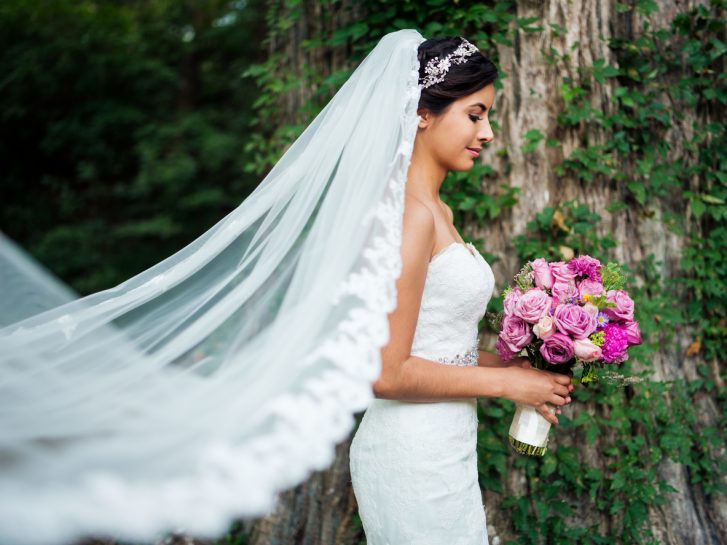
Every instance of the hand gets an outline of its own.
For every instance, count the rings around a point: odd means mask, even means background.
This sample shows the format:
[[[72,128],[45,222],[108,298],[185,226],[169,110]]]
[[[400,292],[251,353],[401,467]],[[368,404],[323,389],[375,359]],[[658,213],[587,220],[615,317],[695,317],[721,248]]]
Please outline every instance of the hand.
[[[560,406],[571,402],[570,392],[575,388],[570,382],[572,371],[566,375],[534,368],[526,358],[515,358],[512,365],[507,369],[507,375],[504,397],[518,403],[534,406],[547,421],[557,425],[558,421],[547,404],[556,405],[556,414],[560,414]]]

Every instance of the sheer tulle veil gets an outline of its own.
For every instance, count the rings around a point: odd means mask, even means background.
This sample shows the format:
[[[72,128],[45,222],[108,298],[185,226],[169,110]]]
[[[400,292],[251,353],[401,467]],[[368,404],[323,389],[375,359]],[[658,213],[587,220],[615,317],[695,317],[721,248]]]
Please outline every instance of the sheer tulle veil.
[[[274,509],[278,492],[296,485],[334,460],[335,446],[353,431],[354,413],[364,409],[373,398],[371,386],[380,372],[380,350],[389,340],[387,315],[396,307],[395,283],[401,271],[400,249],[404,190],[418,119],[416,112],[420,91],[417,48],[424,39],[416,30],[402,30],[385,35],[254,191],[237,208],[187,246],[147,270],[110,289],[79,298],[33,263],[32,259],[6,239],[0,239],[0,460],[0,542],[18,545],[64,543],[85,535],[110,535],[123,540],[152,541],[165,531],[181,528],[196,536],[224,534],[233,518],[262,516]]]

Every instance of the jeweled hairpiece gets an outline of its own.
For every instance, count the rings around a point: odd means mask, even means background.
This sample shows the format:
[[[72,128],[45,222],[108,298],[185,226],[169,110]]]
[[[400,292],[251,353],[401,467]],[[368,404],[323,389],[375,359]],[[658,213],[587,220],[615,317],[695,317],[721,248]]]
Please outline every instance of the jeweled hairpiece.
[[[449,69],[452,63],[456,64],[460,64],[466,61],[469,56],[478,51],[476,47],[461,36],[462,42],[454,51],[443,58],[436,57],[429,60],[426,65],[424,70],[426,75],[421,83],[424,89],[444,80]]]

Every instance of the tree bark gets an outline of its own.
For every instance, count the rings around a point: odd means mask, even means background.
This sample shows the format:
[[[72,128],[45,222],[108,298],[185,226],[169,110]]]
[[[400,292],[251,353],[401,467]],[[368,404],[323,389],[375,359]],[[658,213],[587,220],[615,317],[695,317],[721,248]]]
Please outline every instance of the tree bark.
[[[642,17],[634,12],[616,13],[616,0],[522,0],[517,3],[517,17],[538,17],[544,30],[536,32],[517,31],[514,45],[498,47],[499,65],[508,75],[496,97],[495,110],[500,126],[495,142],[483,153],[482,161],[494,167],[498,182],[484,181],[482,191],[495,193],[502,182],[521,189],[520,202],[487,225],[457,225],[466,234],[487,241],[487,252],[500,258],[493,266],[499,292],[520,268],[512,237],[526,232],[526,225],[537,211],[573,199],[586,204],[603,218],[598,227],[600,235],[610,234],[619,243],[612,256],[618,261],[635,267],[653,253],[663,279],[676,277],[686,238],[668,230],[661,219],[679,203],[665,201],[649,203],[650,215],[642,214],[634,207],[611,214],[607,210],[608,203],[624,199],[625,188],[603,179],[587,184],[574,177],[556,175],[554,169],[577,148],[607,142],[612,136],[606,129],[583,126],[565,129],[556,122],[565,105],[559,88],[566,76],[578,85],[591,76],[581,68],[591,67],[596,59],[605,59],[606,64],[618,65],[607,39],[617,36],[635,41],[642,27]],[[249,523],[250,544],[355,544],[364,536],[349,522],[356,508],[348,473],[349,440],[337,446],[337,459],[329,470],[316,473],[304,484],[281,495],[280,507],[271,516]],[[649,508],[649,526],[658,542],[668,544],[716,545],[727,542],[727,500],[717,494],[708,500],[700,484],[691,481],[688,468],[665,457],[659,465],[659,475],[677,490],[663,506]],[[653,380],[690,380],[697,378],[697,366],[703,363],[698,356],[686,357],[686,350],[692,340],[692,328],[686,324],[675,331],[681,350],[673,350],[674,343],[663,343],[663,348],[653,355]],[[290,30],[288,39],[273,46],[290,52],[291,69],[295,71],[311,62],[323,71],[335,69],[344,56],[331,63],[325,55],[311,58],[298,47],[302,38],[320,31],[319,6],[313,1],[306,3],[307,17]],[[500,507],[503,495],[485,489],[484,493],[491,543],[520,542],[513,531],[510,512]],[[589,446],[576,430],[559,430],[555,442],[565,445],[579,445],[583,464],[596,464],[603,446],[609,442],[608,433]],[[589,80],[591,106],[610,114],[616,106],[611,79],[601,83]],[[706,122],[689,111],[665,136],[674,155],[684,152],[680,142],[691,134],[693,121]],[[699,408],[698,426],[718,426],[720,417],[714,395],[703,394],[693,401]],[[510,457],[504,496],[528,494],[527,477]],[[593,510],[584,514],[586,524],[593,524],[604,533],[611,533],[622,524],[621,514],[609,515]],[[651,24],[666,26],[677,13],[689,9],[695,2],[670,0],[660,3],[660,11]],[[547,138],[559,141],[561,146],[550,147],[542,143],[530,154],[522,151],[526,131],[538,128]],[[575,411],[587,411],[593,415],[608,416],[609,408],[590,403],[585,406],[565,407],[563,415],[573,419]],[[309,90],[301,89],[285,97],[287,110],[293,113],[308,96]],[[552,49],[569,55],[554,64],[547,61],[543,53]],[[636,166],[627,161],[618,167],[633,173]],[[686,293],[674,292],[674,299],[683,303]],[[483,338],[483,345],[494,347],[494,338]],[[563,26],[564,32],[556,32],[549,23]],[[721,380],[714,363],[715,381]]]
[[[572,199],[586,203],[603,218],[598,227],[600,235],[611,234],[617,242],[613,258],[634,268],[650,254],[660,263],[662,280],[676,277],[686,238],[668,230],[662,219],[666,211],[675,209],[675,202],[649,203],[651,214],[645,215],[632,208],[612,214],[607,211],[607,204],[624,198],[624,189],[605,180],[587,184],[574,178],[556,176],[554,168],[576,148],[603,143],[613,135],[592,126],[565,130],[555,121],[564,106],[559,90],[565,76],[577,84],[588,83],[594,91],[590,96],[592,107],[611,114],[615,106],[612,80],[583,82],[586,72],[578,69],[592,66],[595,59],[604,58],[607,64],[617,65],[607,41],[611,36],[637,41],[643,18],[632,12],[617,14],[613,0],[548,0],[517,2],[517,17],[540,17],[544,31],[531,33],[519,30],[513,47],[499,46],[500,65],[509,75],[503,80],[504,88],[496,97],[495,109],[502,126],[496,137],[500,142],[484,154],[483,161],[493,166],[498,173],[510,172],[505,176],[498,176],[498,182],[522,188],[520,201],[499,221],[472,228],[473,235],[487,241],[487,251],[500,258],[494,268],[498,289],[503,289],[520,267],[512,241],[514,235],[522,234],[533,213]],[[668,544],[727,544],[727,502],[722,495],[707,499],[701,486],[690,482],[688,468],[665,457],[659,465],[659,475],[677,490],[664,505],[649,510],[650,528],[658,542]],[[675,333],[683,350],[673,351],[673,343],[663,343],[663,349],[654,355],[652,376],[655,381],[696,379],[700,357],[686,357],[686,349],[693,339],[690,325],[684,325]],[[499,508],[501,496],[491,491],[483,491],[493,538],[518,541],[510,529],[509,513]],[[694,112],[687,112],[667,133],[669,148],[676,157],[683,153],[682,141],[692,133],[692,123],[705,124]],[[590,447],[577,437],[577,431],[558,430],[556,441],[568,445],[580,445],[583,462],[597,460],[609,438],[603,437]],[[699,407],[700,426],[719,426],[720,417],[714,397],[704,394],[695,401]],[[660,12],[651,25],[666,27],[677,13],[689,9],[696,2],[659,2]],[[539,146],[534,153],[523,154],[524,134],[531,129],[539,129],[545,136],[560,141],[560,147]],[[523,471],[514,467],[510,458],[507,494],[524,494],[522,484],[526,481]],[[588,410],[592,414],[606,415],[607,407],[587,406],[563,408],[563,415],[572,418],[576,411]],[[557,64],[547,63],[543,53],[551,48],[571,55]],[[615,526],[619,519],[615,516],[597,521],[602,529]],[[567,30],[559,37],[548,23],[559,24]],[[686,300],[685,292],[674,292],[674,299],[680,303]],[[634,172],[636,165],[625,163],[619,166],[626,172]],[[508,149],[505,156],[495,154],[500,147]],[[493,348],[495,338],[486,339]],[[719,382],[719,374],[715,368],[715,381]],[[493,191],[492,187],[485,186],[482,191]]]

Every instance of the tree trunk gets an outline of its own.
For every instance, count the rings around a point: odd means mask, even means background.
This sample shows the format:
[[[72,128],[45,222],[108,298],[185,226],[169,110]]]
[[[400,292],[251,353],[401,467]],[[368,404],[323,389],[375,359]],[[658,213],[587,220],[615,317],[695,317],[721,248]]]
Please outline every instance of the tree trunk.
[[[686,238],[667,229],[663,220],[666,214],[680,209],[679,203],[668,199],[650,201],[647,213],[635,206],[610,214],[608,204],[625,198],[626,192],[621,184],[602,178],[588,184],[571,175],[557,175],[555,168],[576,149],[606,143],[614,134],[591,124],[566,129],[556,122],[565,105],[560,89],[566,77],[591,89],[590,106],[609,114],[617,107],[612,80],[597,83],[586,69],[602,58],[606,65],[618,65],[607,39],[617,37],[636,41],[642,30],[643,17],[635,11],[617,13],[617,0],[534,0],[516,2],[518,18],[538,17],[542,32],[517,31],[513,46],[498,46],[499,65],[507,75],[495,101],[496,118],[500,124],[493,145],[483,154],[482,161],[494,167],[497,183],[483,182],[483,192],[495,194],[501,182],[521,189],[519,202],[496,220],[484,225],[457,225],[460,232],[487,241],[485,250],[499,259],[493,266],[498,291],[503,289],[521,266],[513,245],[513,237],[525,233],[527,224],[539,210],[574,199],[600,214],[599,235],[611,234],[617,242],[612,258],[636,268],[653,253],[663,280],[677,276]],[[363,538],[362,531],[350,523],[356,507],[348,472],[349,440],[337,446],[338,458],[329,470],[315,473],[306,483],[281,495],[279,507],[272,515],[247,524],[251,544],[355,544]],[[649,507],[648,522],[656,542],[697,545],[727,543],[727,500],[716,493],[709,500],[700,484],[690,477],[690,469],[664,456],[658,466],[658,475],[676,489],[662,506]],[[500,507],[503,497],[528,495],[528,477],[512,455],[508,460],[508,474],[502,494],[484,489],[491,543],[521,542],[512,525],[512,511]],[[693,329],[687,324],[674,331],[681,349],[675,351],[673,342],[664,342],[661,350],[653,354],[653,380],[691,380],[697,378],[697,366],[705,363],[697,356],[686,356]],[[339,61],[324,66],[324,57],[310,58],[299,47],[301,40],[320,32],[320,5],[304,1],[306,14],[273,48],[290,51],[291,70],[297,73],[304,64],[313,64],[323,72],[337,68]],[[588,446],[577,429],[560,429],[551,445],[578,445],[583,465],[599,463],[601,452],[612,438],[607,433]],[[692,134],[694,121],[703,127],[707,119],[689,111],[664,135],[674,155],[683,154],[682,140]],[[720,417],[715,394],[702,393],[693,402],[699,407],[697,427],[719,426]],[[581,519],[612,536],[623,523],[622,514],[606,515],[607,510],[585,509]],[[652,25],[667,26],[677,13],[689,9],[694,2],[671,0],[660,3],[660,13],[651,16]],[[523,152],[526,132],[535,128],[560,145],[548,146],[542,143],[532,152]],[[608,416],[609,408],[592,403],[564,408],[563,416],[573,418],[576,411],[586,411],[592,415]],[[294,113],[310,92],[304,88],[285,96],[287,112]],[[553,63],[544,56],[551,48],[566,56]],[[633,173],[637,166],[628,160],[617,166],[624,172]],[[675,291],[674,300],[683,305],[687,294]],[[493,348],[495,338],[485,335],[482,344]],[[721,384],[716,362],[712,364],[715,383]],[[648,437],[648,431],[639,426],[634,431]],[[345,17],[331,24],[343,25],[350,21]],[[686,217],[688,228],[699,228]]]
[[[649,214],[640,214],[634,207],[612,214],[606,210],[610,203],[624,199],[624,188],[604,180],[588,183],[555,174],[555,168],[577,148],[602,143],[614,135],[604,129],[598,130],[592,127],[565,130],[555,122],[564,105],[559,89],[565,77],[594,90],[590,97],[592,107],[611,114],[616,106],[611,82],[583,81],[584,68],[590,67],[596,59],[603,58],[607,65],[618,65],[606,40],[617,36],[635,43],[643,22],[642,17],[632,12],[617,14],[614,1],[594,0],[518,1],[518,18],[539,17],[544,31],[530,33],[519,30],[513,47],[500,46],[498,52],[501,66],[508,75],[495,103],[496,118],[501,121],[501,131],[495,136],[500,142],[482,158],[499,173],[510,172],[505,176],[498,175],[498,182],[521,188],[520,200],[501,220],[482,227],[475,235],[487,241],[487,251],[500,258],[494,269],[498,289],[503,289],[520,267],[512,241],[514,235],[524,234],[534,212],[574,199],[586,204],[601,216],[600,235],[611,234],[617,242],[613,258],[635,268],[652,253],[661,266],[662,279],[677,277],[680,260],[687,240],[669,229],[662,220],[667,211],[682,208],[678,203],[652,201]],[[649,510],[650,529],[660,544],[727,544],[727,503],[723,495],[707,500],[700,484],[690,482],[689,469],[664,457],[659,466],[659,475],[677,490],[664,505]],[[673,343],[664,343],[661,351],[653,355],[653,380],[690,380],[697,379],[697,365],[705,363],[698,357],[686,357],[687,346],[692,342],[691,327],[686,324],[676,332],[682,351],[673,351]],[[484,490],[492,539],[498,535],[503,541],[519,539],[511,531],[510,512],[498,508],[502,495]],[[676,157],[683,153],[682,140],[693,131],[692,122],[705,127],[705,119],[697,119],[695,112],[687,112],[665,135],[669,148]],[[719,426],[720,416],[714,397],[702,394],[697,400],[700,427]],[[660,13],[652,18],[652,25],[666,27],[678,12],[688,10],[694,2],[677,1],[659,2]],[[524,134],[531,129],[539,129],[545,136],[559,141],[561,146],[551,147],[541,144],[533,153],[523,153]],[[523,470],[515,468],[511,457],[506,494],[527,494],[522,485],[526,481]],[[609,438],[604,436],[592,446],[582,447],[582,462],[597,460]],[[592,414],[604,413],[609,408],[592,405],[587,407],[571,405],[563,409],[563,415],[573,419],[575,411],[587,410]],[[583,445],[576,431],[558,430],[556,441],[571,445]],[[552,48],[570,57],[555,64],[549,63],[543,54]],[[611,528],[617,520],[602,516],[600,528]],[[549,24],[561,25],[567,30],[559,36]],[[619,166],[626,172],[634,172],[636,165],[625,163]],[[674,293],[675,302],[684,303],[686,293]],[[508,150],[504,158],[494,152],[501,147]],[[719,371],[715,368],[714,382],[720,383]],[[487,340],[494,347],[495,338]]]

